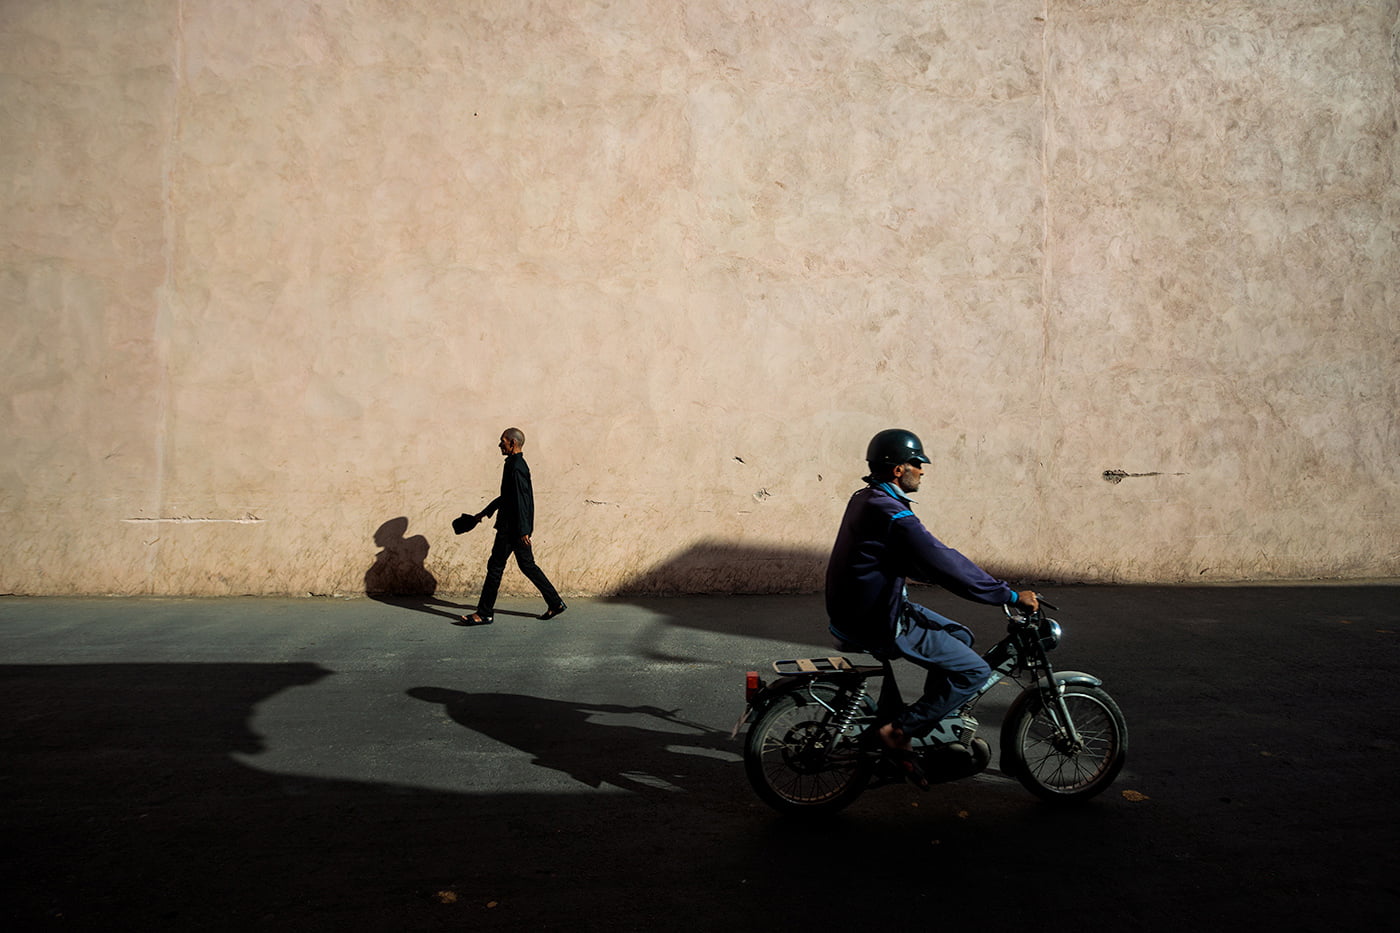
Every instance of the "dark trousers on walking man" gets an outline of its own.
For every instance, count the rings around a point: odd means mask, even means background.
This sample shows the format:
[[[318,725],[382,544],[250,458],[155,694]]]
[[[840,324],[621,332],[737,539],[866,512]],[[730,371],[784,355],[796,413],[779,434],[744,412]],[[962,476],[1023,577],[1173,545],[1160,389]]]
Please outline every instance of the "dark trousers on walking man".
[[[478,615],[489,618],[493,613],[500,584],[509,558],[514,555],[519,571],[539,590],[549,608],[559,606],[564,603],[544,572],[535,561],[531,544],[515,533],[498,530],[488,559],[486,574],[477,608]]]

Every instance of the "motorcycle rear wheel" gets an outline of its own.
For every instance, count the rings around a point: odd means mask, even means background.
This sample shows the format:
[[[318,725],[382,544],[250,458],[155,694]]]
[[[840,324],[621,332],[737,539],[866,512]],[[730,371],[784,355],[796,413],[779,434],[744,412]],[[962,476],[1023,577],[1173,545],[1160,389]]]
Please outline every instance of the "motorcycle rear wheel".
[[[1096,796],[1111,784],[1125,764],[1128,742],[1127,724],[1116,702],[1102,688],[1086,685],[1065,686],[1064,700],[1082,744],[1074,749],[1057,725],[1040,689],[1025,690],[1012,704],[1001,732],[1001,770],[1017,778],[1026,789],[1042,799],[1057,803],[1078,803]]]
[[[830,724],[835,715],[828,707],[836,708],[841,692],[833,685],[820,683],[785,694],[773,702],[750,727],[745,746],[745,771],[758,796],[779,812],[815,815],[833,813],[847,806],[862,793],[871,778],[872,764],[868,757],[861,754],[856,737],[838,734]]]

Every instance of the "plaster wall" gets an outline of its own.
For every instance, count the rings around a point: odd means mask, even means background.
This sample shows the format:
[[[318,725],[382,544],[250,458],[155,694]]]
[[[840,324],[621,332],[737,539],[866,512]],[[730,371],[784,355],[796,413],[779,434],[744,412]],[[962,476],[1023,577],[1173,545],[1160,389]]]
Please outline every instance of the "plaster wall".
[[[917,509],[936,534],[1005,577],[1117,582],[1400,576],[1400,382],[1397,0],[950,0],[869,4],[866,0],[449,2],[0,0],[0,517],[0,593],[471,593],[481,578],[490,532],[453,537],[448,522],[495,495],[500,429],[523,427],[538,497],[537,557],[564,593],[813,589],[870,433],[896,424],[919,431],[935,458]],[[530,590],[512,568],[506,592]]]

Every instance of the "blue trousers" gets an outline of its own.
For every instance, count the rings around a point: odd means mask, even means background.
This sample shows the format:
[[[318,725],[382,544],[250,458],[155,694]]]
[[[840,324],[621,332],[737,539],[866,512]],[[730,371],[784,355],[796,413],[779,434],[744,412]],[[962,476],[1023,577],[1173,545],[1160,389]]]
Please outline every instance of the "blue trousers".
[[[974,637],[969,629],[920,605],[909,603],[907,607],[908,630],[895,638],[895,645],[901,656],[927,671],[923,695],[895,719],[895,725],[910,736],[921,737],[934,727],[942,718],[957,710],[972,697],[990,675],[990,668],[972,648]]]

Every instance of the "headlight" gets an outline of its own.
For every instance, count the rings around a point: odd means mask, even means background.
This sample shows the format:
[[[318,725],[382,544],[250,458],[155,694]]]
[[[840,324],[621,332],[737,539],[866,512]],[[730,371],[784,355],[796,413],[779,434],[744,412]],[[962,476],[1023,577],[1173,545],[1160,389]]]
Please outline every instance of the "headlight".
[[[1038,633],[1043,647],[1046,651],[1053,649],[1059,644],[1062,633],[1061,627],[1055,620],[1047,618],[1040,623]]]

